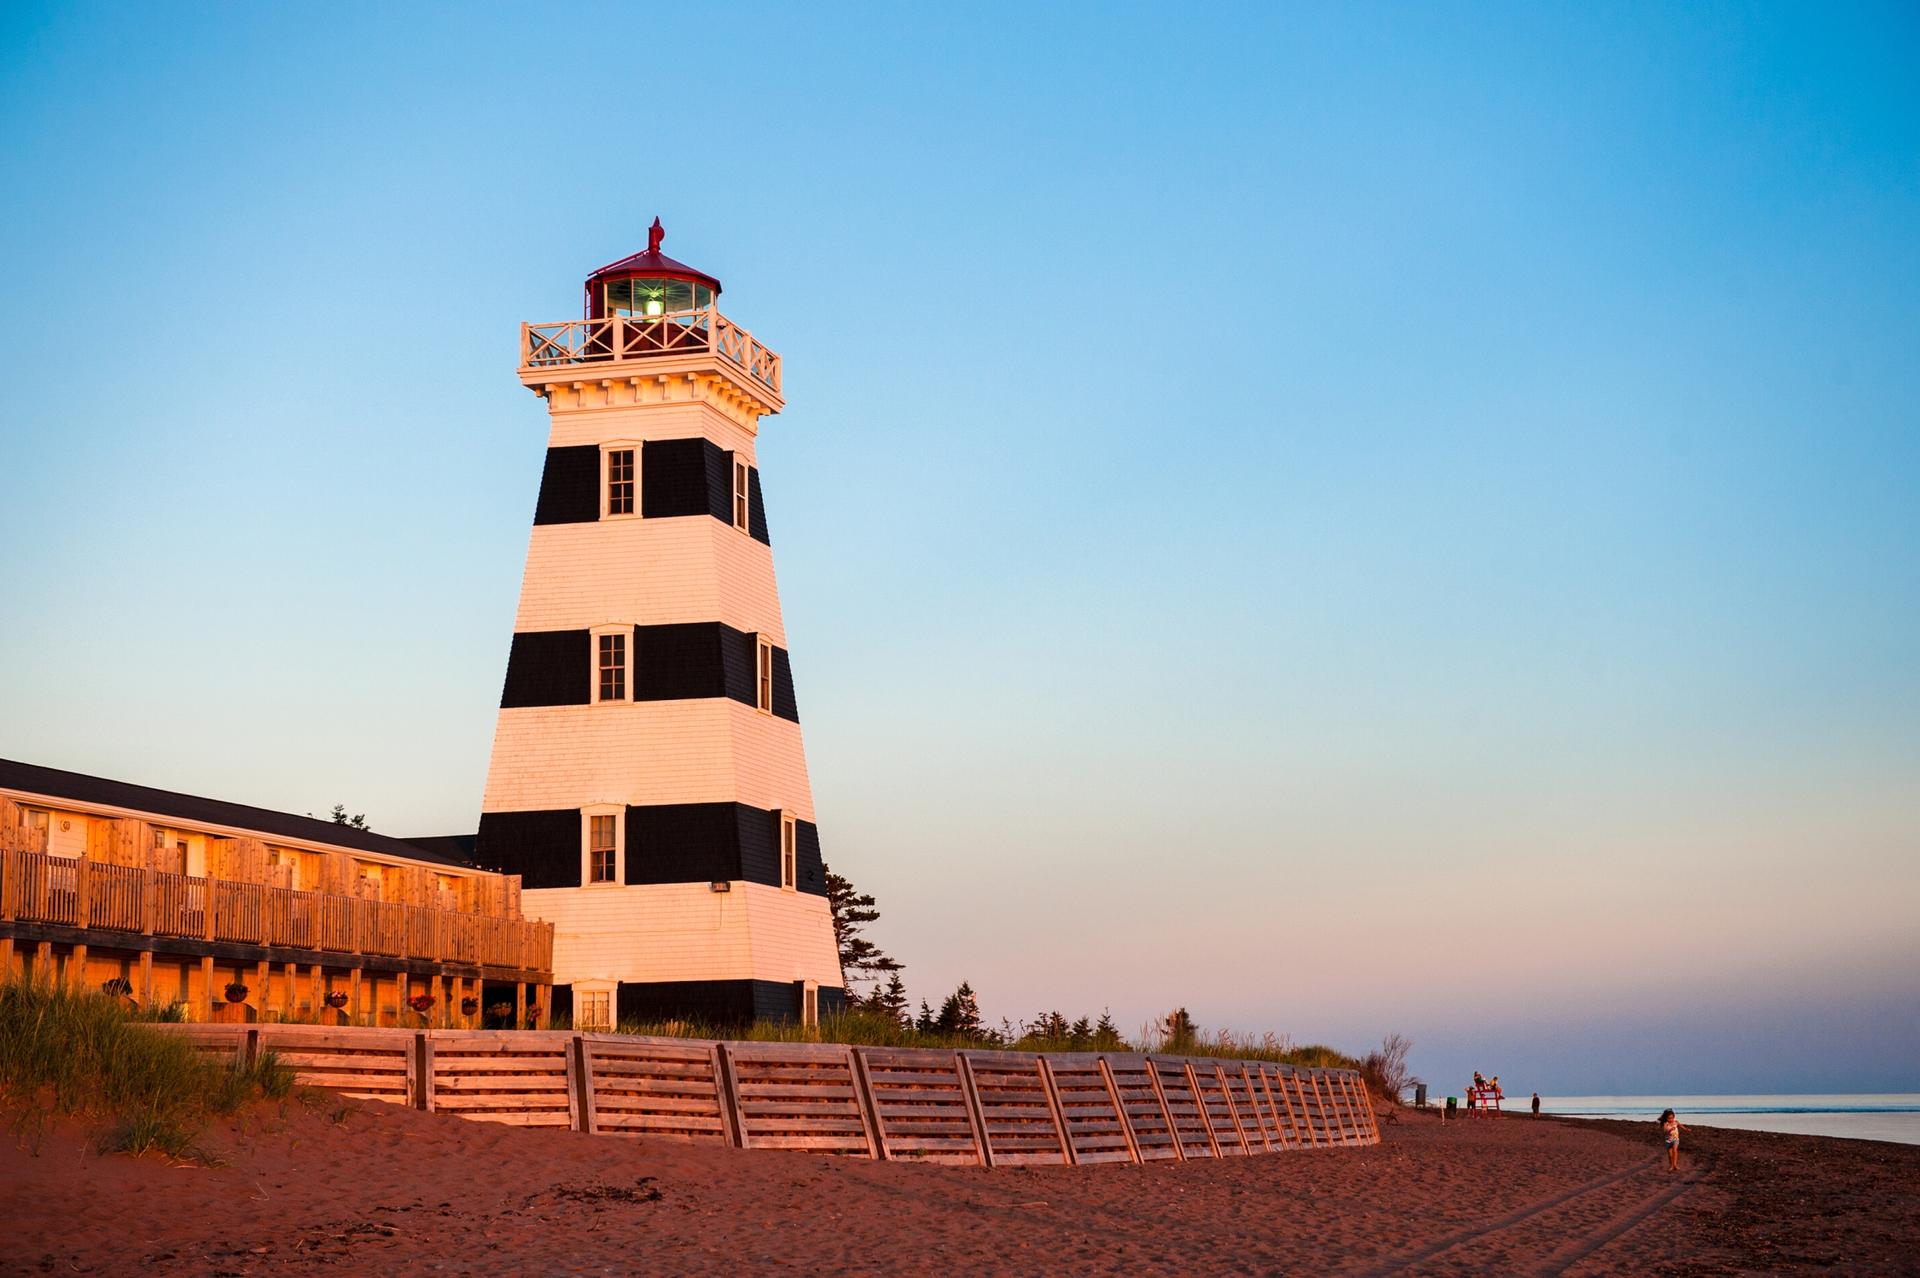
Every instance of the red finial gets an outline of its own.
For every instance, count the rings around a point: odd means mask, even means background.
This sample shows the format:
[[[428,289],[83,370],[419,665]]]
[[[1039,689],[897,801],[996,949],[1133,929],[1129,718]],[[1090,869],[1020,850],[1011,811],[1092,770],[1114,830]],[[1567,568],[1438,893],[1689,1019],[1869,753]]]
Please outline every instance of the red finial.
[[[658,253],[664,237],[664,227],[657,215],[649,229],[649,237],[647,251],[651,253]]]

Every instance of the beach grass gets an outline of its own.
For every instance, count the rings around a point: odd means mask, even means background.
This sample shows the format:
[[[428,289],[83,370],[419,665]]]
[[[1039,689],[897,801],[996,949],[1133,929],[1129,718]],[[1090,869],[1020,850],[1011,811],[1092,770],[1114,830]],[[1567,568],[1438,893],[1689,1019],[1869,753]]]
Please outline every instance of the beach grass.
[[[212,1161],[196,1142],[206,1123],[214,1117],[234,1114],[258,1099],[283,1099],[293,1091],[293,1073],[268,1051],[250,1063],[223,1064],[203,1057],[189,1040],[147,1029],[118,999],[39,981],[0,982],[0,1098],[16,1131],[33,1137],[55,1116],[74,1115],[105,1120],[110,1125],[102,1147],[135,1154],[155,1150],[176,1158]]]

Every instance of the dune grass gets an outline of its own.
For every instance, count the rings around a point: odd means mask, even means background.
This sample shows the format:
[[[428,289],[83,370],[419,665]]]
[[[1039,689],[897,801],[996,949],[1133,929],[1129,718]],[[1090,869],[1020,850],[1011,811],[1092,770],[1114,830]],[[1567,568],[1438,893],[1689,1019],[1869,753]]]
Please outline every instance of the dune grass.
[[[1024,1052],[1153,1052],[1187,1056],[1261,1060],[1302,1067],[1358,1069],[1362,1062],[1325,1045],[1294,1046],[1287,1038],[1269,1033],[1255,1037],[1222,1031],[1195,1037],[1176,1048],[1146,1032],[1138,1043],[1116,1036],[1106,1040],[1000,1032],[973,1036],[922,1030],[882,1014],[855,1009],[842,1012],[823,1012],[817,1029],[790,1022],[758,1021],[746,1026],[682,1020],[622,1023],[617,1032],[645,1036],[763,1042],[817,1042],[877,1047],[941,1049],[1000,1049]]]
[[[258,1098],[281,1099],[292,1093],[293,1075],[271,1052],[262,1052],[252,1064],[223,1065],[202,1056],[188,1040],[150,1030],[134,1018],[119,1000],[43,982],[0,983],[0,1094],[16,1131],[36,1136],[55,1115],[77,1115],[107,1121],[104,1149],[138,1154],[154,1149],[173,1157],[211,1161],[196,1142],[207,1121],[237,1112]]]

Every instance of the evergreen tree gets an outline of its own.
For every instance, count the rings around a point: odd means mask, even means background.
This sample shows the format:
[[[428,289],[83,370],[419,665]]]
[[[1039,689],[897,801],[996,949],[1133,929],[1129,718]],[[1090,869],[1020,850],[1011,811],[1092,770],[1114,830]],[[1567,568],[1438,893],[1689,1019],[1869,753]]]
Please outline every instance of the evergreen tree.
[[[1113,1050],[1122,1046],[1123,1042],[1115,1024],[1112,1020],[1110,1009],[1103,1009],[1103,1014],[1093,1028],[1093,1047],[1100,1050]]]
[[[920,1003],[918,1016],[914,1023],[914,1027],[921,1032],[930,1033],[936,1029],[936,1019],[927,1002],[924,998]]]
[[[855,996],[855,981],[878,981],[882,976],[900,971],[902,966],[861,934],[865,926],[880,918],[873,895],[858,892],[849,882],[822,864],[840,963],[851,1001]]]
[[[1198,1036],[1198,1029],[1185,1008],[1180,1006],[1168,1014],[1163,1026],[1164,1050],[1175,1053],[1185,1051],[1193,1046]]]
[[[876,989],[863,1003],[864,1007],[895,1022],[908,1026],[913,1023],[908,1010],[907,996],[901,976],[897,970],[891,973],[887,984]]]
[[[1072,1024],[1068,1031],[1070,1046],[1075,1050],[1085,1050],[1093,1044],[1093,1030],[1089,1017],[1083,1016]]]
[[[976,997],[969,982],[964,982],[944,1001],[935,1026],[940,1032],[974,1040],[985,1037]]]

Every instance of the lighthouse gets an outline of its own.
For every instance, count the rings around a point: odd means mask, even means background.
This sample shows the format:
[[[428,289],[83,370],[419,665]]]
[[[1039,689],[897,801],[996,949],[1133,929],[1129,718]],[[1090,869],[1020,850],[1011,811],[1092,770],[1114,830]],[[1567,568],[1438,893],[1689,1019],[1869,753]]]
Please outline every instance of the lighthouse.
[[[662,253],[663,229],[655,218],[646,249],[596,270],[586,280],[582,320],[522,325],[518,378],[547,402],[549,433],[476,840],[478,863],[522,876],[524,912],[555,924],[553,1007],[583,1029],[671,1017],[735,1023],[758,1018],[809,1022],[845,1002],[755,448],[761,421],[782,409],[780,357],[718,310],[721,281]]]

